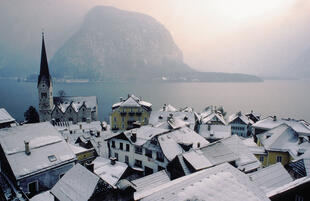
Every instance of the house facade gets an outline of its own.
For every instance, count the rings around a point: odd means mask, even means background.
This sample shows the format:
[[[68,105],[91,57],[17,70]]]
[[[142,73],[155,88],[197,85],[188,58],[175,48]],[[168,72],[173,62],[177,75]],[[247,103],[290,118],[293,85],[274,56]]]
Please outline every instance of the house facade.
[[[46,52],[44,39],[44,35],[42,35],[42,45],[41,56],[40,73],[38,77],[38,81],[37,85],[39,101],[39,112],[40,122],[49,121],[54,121],[59,122],[70,121],[74,123],[81,122],[92,121],[96,121],[98,118],[98,102],[96,96],[84,97],[69,97],[65,96],[55,97],[53,94],[53,87],[52,78],[49,72],[49,70]]]
[[[12,182],[15,186],[19,187],[22,191],[30,196],[30,197],[43,191],[51,189],[56,183],[68,170],[74,166],[76,159],[74,154],[61,135],[48,121],[43,123],[29,124],[21,126],[17,126],[12,128],[5,128],[0,130],[0,151],[1,169]]]
[[[120,98],[120,102],[116,103],[112,106],[112,111],[110,117],[110,119],[111,129],[115,131],[118,130],[126,130],[134,128],[134,124],[135,122],[140,124],[141,125],[147,125],[149,122],[150,115],[152,110],[152,104],[141,99],[133,95],[128,95],[128,98],[125,100],[122,99],[124,98]]]
[[[170,161],[174,159],[177,155],[189,150],[190,148],[194,148],[208,144],[208,142],[202,137],[189,128],[185,127],[174,130],[163,129],[150,126],[144,126],[138,129],[134,129],[117,134],[106,139],[108,142],[110,156],[115,157],[118,161],[127,163],[132,168],[138,171],[144,172],[145,175],[151,174],[158,171],[165,169]]]
[[[231,127],[231,133],[232,135],[235,134],[239,136],[246,137],[248,137],[252,135],[252,127],[251,127],[254,122],[248,117],[242,114],[241,111],[240,112],[233,114],[229,117],[229,119],[228,123]]]

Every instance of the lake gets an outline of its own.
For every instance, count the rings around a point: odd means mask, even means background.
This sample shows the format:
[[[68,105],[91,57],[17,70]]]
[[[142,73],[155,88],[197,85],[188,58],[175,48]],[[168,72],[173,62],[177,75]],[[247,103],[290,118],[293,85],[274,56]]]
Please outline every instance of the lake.
[[[153,110],[159,110],[162,105],[168,103],[178,107],[182,107],[189,106],[194,108],[196,112],[201,112],[206,106],[213,105],[222,105],[228,114],[240,111],[247,112],[253,111],[263,116],[276,115],[280,117],[310,120],[310,109],[309,105],[310,95],[309,90],[310,80],[282,80],[280,81],[266,81],[259,83],[142,83],[54,83],[54,95],[60,90],[65,90],[66,95],[75,96],[89,96],[94,95],[98,97],[99,119],[107,121],[110,112],[112,104],[119,101],[120,96],[126,98],[128,94],[134,94],[153,104]],[[23,120],[23,115],[27,108],[31,105],[38,107],[37,87],[36,83],[26,82],[18,82],[14,80],[0,79],[0,108],[3,107],[15,118],[19,121]]]

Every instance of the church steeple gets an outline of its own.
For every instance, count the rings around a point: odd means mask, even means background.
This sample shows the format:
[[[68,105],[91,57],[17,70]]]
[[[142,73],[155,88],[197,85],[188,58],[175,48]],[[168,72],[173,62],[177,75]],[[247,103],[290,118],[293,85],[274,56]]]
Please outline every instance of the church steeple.
[[[49,86],[51,82],[51,77],[49,71],[47,58],[45,46],[44,37],[44,32],[42,32],[42,43],[41,56],[40,73],[38,79],[38,86],[40,82],[43,78],[47,81],[47,83],[48,87]]]

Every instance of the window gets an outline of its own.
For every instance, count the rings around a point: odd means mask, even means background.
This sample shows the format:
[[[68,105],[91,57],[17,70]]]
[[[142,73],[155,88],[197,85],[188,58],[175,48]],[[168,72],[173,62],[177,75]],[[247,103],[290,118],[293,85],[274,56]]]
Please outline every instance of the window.
[[[145,149],[145,156],[150,157],[148,158],[152,158],[152,151],[147,149]]]
[[[277,162],[282,162],[282,156],[277,156],[277,159],[276,157]]]
[[[120,143],[119,149],[122,150],[123,150],[123,143]]]
[[[57,161],[57,159],[55,155],[51,155],[49,156],[48,157],[49,161],[52,162]]]
[[[84,116],[82,119],[82,122],[86,122],[86,118]]]
[[[129,162],[129,157],[125,155],[125,162],[128,166]]]
[[[114,155],[117,161],[118,161],[118,153],[114,153]]]
[[[142,147],[136,146],[135,147],[135,153],[138,154],[142,154]]]
[[[260,156],[259,158],[260,162],[264,162],[264,156]]]
[[[129,152],[130,150],[130,149],[129,146],[130,148],[129,144],[126,144],[126,151]]]
[[[47,98],[47,93],[41,93],[41,98]]]
[[[138,167],[142,168],[142,161],[138,160],[135,160],[135,166]]]
[[[115,148],[115,141],[112,141],[112,148]]]
[[[38,191],[38,181],[36,181],[28,183],[28,192],[31,194],[29,195],[33,195],[37,193]]]
[[[123,118],[122,116],[122,122],[126,121],[125,120],[124,116]]]
[[[157,152],[157,155],[156,160],[161,161],[159,162],[164,162],[164,157],[163,153],[159,152]]]
[[[146,120],[148,120],[146,116],[144,119],[144,122],[146,125],[148,121]]]
[[[122,129],[124,129],[124,124],[122,124]]]
[[[114,121],[116,124],[117,120],[116,117],[114,117]]]

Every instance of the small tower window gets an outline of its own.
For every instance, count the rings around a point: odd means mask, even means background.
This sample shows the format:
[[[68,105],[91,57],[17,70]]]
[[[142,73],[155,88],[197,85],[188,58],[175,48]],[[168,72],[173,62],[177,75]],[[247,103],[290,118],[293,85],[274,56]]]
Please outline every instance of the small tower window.
[[[47,93],[41,93],[41,98],[46,98],[47,97]]]

